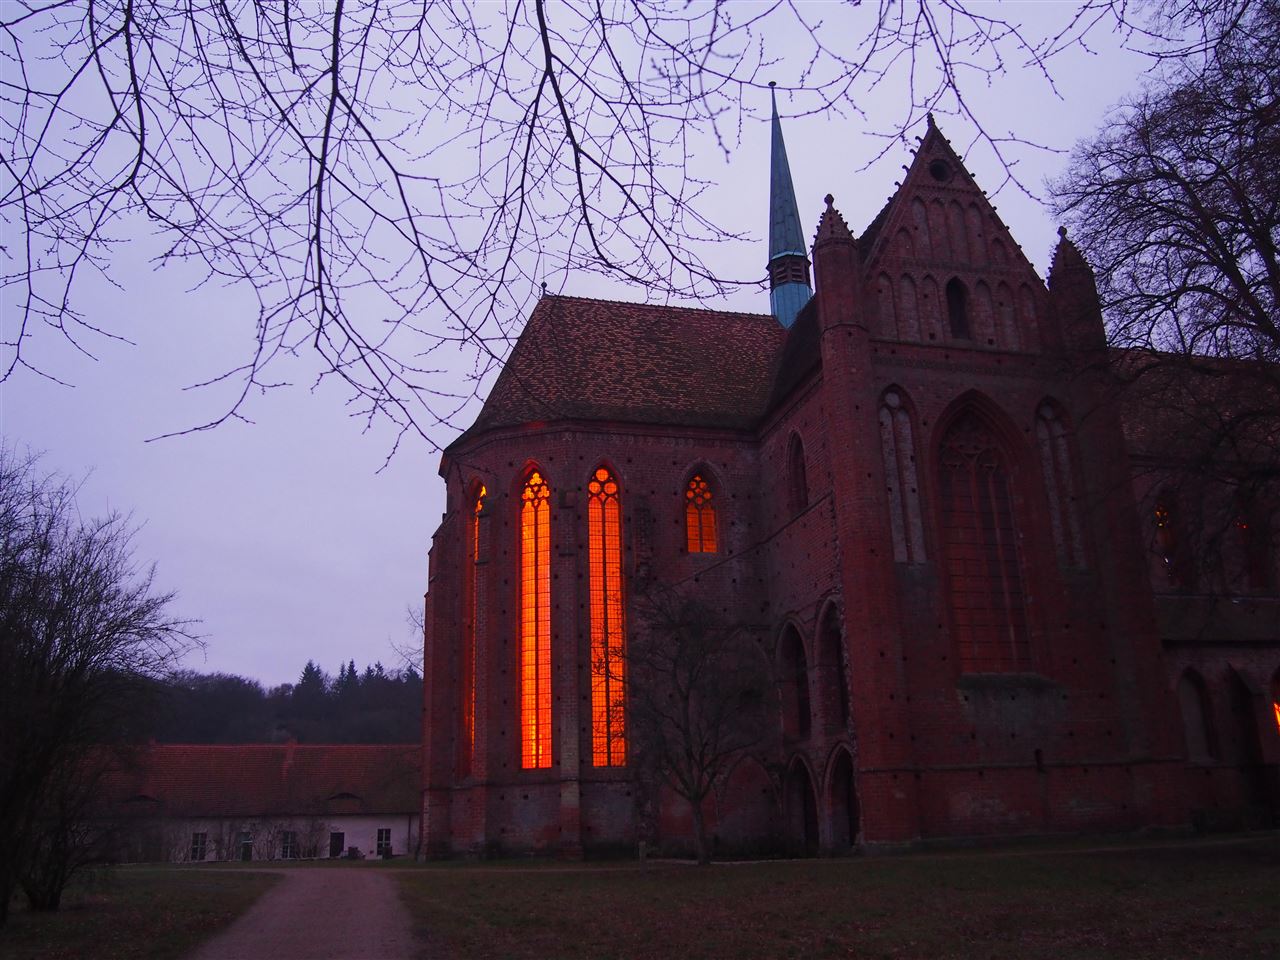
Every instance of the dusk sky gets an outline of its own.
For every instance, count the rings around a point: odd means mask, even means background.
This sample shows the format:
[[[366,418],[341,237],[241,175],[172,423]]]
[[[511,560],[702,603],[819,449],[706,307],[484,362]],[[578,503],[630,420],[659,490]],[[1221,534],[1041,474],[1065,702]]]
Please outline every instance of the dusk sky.
[[[136,557],[156,564],[158,586],[177,592],[176,612],[200,620],[206,648],[188,658],[186,667],[246,674],[269,684],[294,681],[309,657],[332,673],[346,660],[401,665],[393,646],[413,645],[405,611],[422,603],[429,539],[443,512],[443,485],[436,473],[439,456],[426,442],[408,436],[387,463],[396,436],[376,422],[367,432],[335,383],[311,388],[318,369],[314,358],[304,354],[286,370],[292,386],[251,398],[247,411],[253,423],[229,421],[212,430],[152,440],[220,416],[229,396],[223,388],[184,389],[243,361],[251,342],[255,305],[249,291],[211,284],[192,291],[202,276],[183,265],[155,268],[150,260],[164,245],[139,224],[137,239],[118,251],[112,272],[118,288],[96,280],[81,293],[89,315],[106,318],[135,344],[97,340],[87,344],[97,359],[78,353],[53,334],[32,341],[33,357],[72,387],[41,379],[22,369],[0,387],[0,429],[7,444],[43,452],[43,467],[83,481],[79,507],[90,516],[112,510],[132,514],[138,526]],[[902,91],[883,83],[861,101],[867,117],[806,116],[783,122],[801,215],[812,231],[829,191],[852,228],[860,233],[892,192],[910,153],[900,144],[869,169],[863,168],[884,144],[866,131],[885,128],[901,111]],[[981,101],[993,135],[1010,134],[1063,151],[1096,128],[1106,108],[1135,86],[1148,61],[1096,36],[1092,52],[1074,51],[1056,61],[1057,95],[1027,70],[967,94]],[[702,254],[710,262],[731,275],[764,275],[769,149],[766,95],[761,92],[757,120],[745,124],[728,163],[712,143],[694,147],[696,176],[716,183],[708,210],[728,230],[754,236]],[[1056,236],[1054,222],[1039,201],[1005,181],[1005,173],[964,120],[939,112],[936,118],[1043,277]],[[1065,165],[1065,153],[1010,147],[1021,182],[1036,192]],[[582,276],[552,287],[552,292],[640,301],[644,292]],[[768,312],[768,294],[761,288],[702,306]],[[474,406],[431,436],[442,447],[475,417]],[[773,71],[780,83],[796,83],[805,64],[782,58]],[[1031,18],[1071,5],[1027,3],[1013,6]],[[16,298],[0,301],[6,327],[15,322]],[[805,108],[781,99],[782,114]]]

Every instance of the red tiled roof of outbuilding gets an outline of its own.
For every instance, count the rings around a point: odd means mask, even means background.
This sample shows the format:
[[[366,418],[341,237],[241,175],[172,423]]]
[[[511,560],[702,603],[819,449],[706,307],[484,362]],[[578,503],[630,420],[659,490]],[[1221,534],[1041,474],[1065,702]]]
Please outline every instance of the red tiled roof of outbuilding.
[[[584,419],[749,429],[766,411],[772,384],[773,363],[787,333],[772,316],[546,295],[540,300],[477,419],[464,438],[491,428],[548,420]]]
[[[165,744],[138,748],[107,776],[106,797],[117,812],[156,816],[216,817],[319,816],[334,814],[413,813],[418,807],[420,748],[416,745],[304,745],[290,743],[219,745]]]

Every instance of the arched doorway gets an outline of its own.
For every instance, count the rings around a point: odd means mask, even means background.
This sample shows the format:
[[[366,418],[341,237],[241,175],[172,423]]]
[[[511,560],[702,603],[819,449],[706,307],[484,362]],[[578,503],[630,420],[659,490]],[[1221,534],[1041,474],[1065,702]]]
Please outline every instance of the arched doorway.
[[[787,843],[793,855],[812,857],[817,854],[819,843],[817,808],[814,789],[807,767],[798,759],[793,762],[787,776],[786,801]]]
[[[860,812],[856,792],[852,759],[848,751],[842,748],[837,751],[829,773],[828,803],[831,846],[831,852],[837,855],[847,853],[856,845],[860,826]]]
[[[788,624],[783,633],[779,650],[779,678],[781,689],[782,725],[784,736],[790,739],[806,739],[811,733],[811,707],[807,658],[801,637],[794,625]]]
[[[844,645],[836,606],[832,604],[826,610],[819,633],[819,672],[821,695],[821,710],[827,730],[847,730],[849,723],[849,697],[845,668]]]
[[[1232,718],[1235,760],[1239,767],[1247,803],[1251,810],[1251,818],[1269,818],[1270,813],[1266,774],[1263,759],[1253,692],[1236,670],[1230,669],[1228,680],[1229,700]]]

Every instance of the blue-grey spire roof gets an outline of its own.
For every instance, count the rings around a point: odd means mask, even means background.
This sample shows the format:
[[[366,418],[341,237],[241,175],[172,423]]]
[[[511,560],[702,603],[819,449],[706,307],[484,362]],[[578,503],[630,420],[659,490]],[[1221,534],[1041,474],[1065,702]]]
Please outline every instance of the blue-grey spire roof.
[[[807,256],[793,184],[776,104],[776,97],[771,84],[772,122],[770,193],[769,259],[788,254]]]

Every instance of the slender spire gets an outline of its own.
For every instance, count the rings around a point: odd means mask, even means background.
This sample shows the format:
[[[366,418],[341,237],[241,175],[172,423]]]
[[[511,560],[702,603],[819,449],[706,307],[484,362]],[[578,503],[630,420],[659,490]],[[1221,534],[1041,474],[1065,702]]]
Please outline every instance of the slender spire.
[[[770,279],[772,313],[784,327],[790,327],[799,312],[812,296],[809,278],[809,266],[792,179],[776,103],[775,84],[770,82],[772,113],[771,140],[769,256],[768,270]]]

